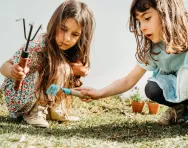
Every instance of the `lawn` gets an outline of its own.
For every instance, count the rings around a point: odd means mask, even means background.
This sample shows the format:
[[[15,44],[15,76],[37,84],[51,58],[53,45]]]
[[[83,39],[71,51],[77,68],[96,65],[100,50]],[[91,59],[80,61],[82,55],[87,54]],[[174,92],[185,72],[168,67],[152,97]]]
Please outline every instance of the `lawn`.
[[[46,129],[44,128],[36,128],[26,124],[24,121],[20,121],[14,122],[9,119],[7,109],[3,100],[0,100],[0,147],[4,147],[9,148],[13,147],[20,148],[61,148],[89,148],[87,147],[96,148],[125,148],[123,147],[131,148],[135,147],[148,148],[152,147],[153,148],[168,147],[172,148],[179,147],[188,147],[188,129],[186,125],[182,124],[178,124],[170,126],[160,126],[156,124],[156,121],[162,112],[167,108],[161,106],[160,113],[156,115],[149,115],[146,103],[142,114],[138,114],[132,113],[131,107],[129,102],[121,99],[117,96],[114,97],[103,99],[99,101],[94,101],[90,103],[81,102],[78,98],[74,98],[72,109],[72,114],[78,116],[82,119],[77,122],[65,122],[59,123],[54,121],[50,121],[50,127]]]

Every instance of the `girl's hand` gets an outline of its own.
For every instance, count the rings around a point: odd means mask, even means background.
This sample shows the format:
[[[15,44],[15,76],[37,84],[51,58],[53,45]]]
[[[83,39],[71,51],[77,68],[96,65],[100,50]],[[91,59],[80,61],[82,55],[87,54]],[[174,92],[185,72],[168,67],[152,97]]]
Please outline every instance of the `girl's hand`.
[[[77,87],[79,88],[73,88],[76,90],[81,91],[82,94],[88,96],[92,98],[88,100],[88,99],[81,98],[79,99],[85,102],[91,102],[93,100],[97,100],[101,98],[101,92],[102,91],[91,88]]]
[[[29,68],[27,67],[23,69],[20,65],[16,64],[15,64],[11,66],[10,73],[11,78],[13,78],[15,80],[19,80],[19,81],[25,78],[26,74],[29,72]]]
[[[69,63],[72,69],[75,76],[82,76],[83,77],[87,75],[89,71],[89,68],[88,68],[84,66],[83,65],[79,60],[74,63]]]

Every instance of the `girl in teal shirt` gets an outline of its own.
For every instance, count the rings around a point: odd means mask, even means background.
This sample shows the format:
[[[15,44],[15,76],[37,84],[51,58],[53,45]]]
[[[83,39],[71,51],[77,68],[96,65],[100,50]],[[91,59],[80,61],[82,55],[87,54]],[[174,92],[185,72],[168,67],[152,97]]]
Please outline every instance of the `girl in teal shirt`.
[[[131,89],[143,76],[147,71],[153,71],[153,76],[149,79],[145,89],[146,96],[150,99],[165,105],[169,107],[166,111],[160,118],[158,121],[159,124],[165,125],[169,125],[177,122],[180,118],[185,117],[187,111],[186,107],[188,104],[188,55],[187,51],[188,47],[188,22],[187,11],[185,8],[182,0],[133,0],[130,10],[130,18],[129,25],[130,31],[134,33],[136,38],[137,44],[136,56],[138,63],[130,73],[126,76],[116,81],[110,85],[98,90],[93,89],[89,88],[78,88],[78,90],[82,90],[82,93],[89,96],[94,100],[122,93],[127,91]],[[83,99],[82,99],[84,101],[88,101]]]

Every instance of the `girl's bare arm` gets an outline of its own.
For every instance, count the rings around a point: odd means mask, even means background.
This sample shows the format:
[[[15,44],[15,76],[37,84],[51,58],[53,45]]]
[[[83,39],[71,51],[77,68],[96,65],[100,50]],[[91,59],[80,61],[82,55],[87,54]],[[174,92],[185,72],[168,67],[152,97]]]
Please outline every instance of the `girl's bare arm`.
[[[122,78],[115,81],[115,82],[108,86],[102,89],[101,90],[102,97],[106,97],[118,94],[125,92],[129,90],[141,79],[144,74],[145,74],[146,70],[142,68],[138,65],[136,65],[132,71],[126,76]]]
[[[122,78],[117,80],[111,84],[101,89],[96,90],[91,88],[77,88],[77,90],[81,90],[82,92],[82,94],[90,96],[92,99],[96,99],[103,98],[111,96],[125,92],[132,88],[142,77],[145,74],[146,70],[142,68],[137,64],[131,72],[126,76]]]
[[[15,80],[22,80],[25,76],[25,75],[29,70],[27,67],[25,70],[17,64],[13,64],[13,62],[11,59],[7,61],[2,65],[0,69],[1,69],[1,74],[5,76],[6,77],[11,78]]]
[[[10,77],[12,77],[11,72],[12,67],[13,63],[11,59],[7,61],[1,66],[1,74],[5,76],[6,77],[12,78]]]

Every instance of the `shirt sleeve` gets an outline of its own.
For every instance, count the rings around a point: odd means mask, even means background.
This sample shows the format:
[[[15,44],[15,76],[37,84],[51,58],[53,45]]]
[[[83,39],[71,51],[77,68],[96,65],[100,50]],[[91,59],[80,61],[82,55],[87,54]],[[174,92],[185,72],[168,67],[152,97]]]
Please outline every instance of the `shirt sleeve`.
[[[150,63],[148,64],[147,65],[141,62],[137,61],[137,64],[141,67],[148,71],[154,71],[158,69],[158,67],[154,61],[153,59],[152,61],[151,57],[148,62]]]

